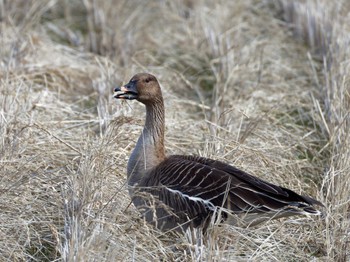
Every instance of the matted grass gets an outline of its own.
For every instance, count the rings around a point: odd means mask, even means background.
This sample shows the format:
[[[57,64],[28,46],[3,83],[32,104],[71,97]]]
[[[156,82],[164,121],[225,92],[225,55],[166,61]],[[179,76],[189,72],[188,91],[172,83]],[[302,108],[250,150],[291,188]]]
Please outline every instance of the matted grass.
[[[44,1],[0,1],[0,261],[160,261],[349,261],[350,239],[350,161],[349,133],[350,129],[349,61],[350,5],[345,1],[247,1],[206,1],[202,0],[174,1]],[[144,222],[130,201],[126,186],[126,166],[129,155],[141,131],[144,119],[144,109],[139,103],[115,101],[112,97],[113,87],[127,81],[135,72],[149,71],[158,77],[163,88],[166,108],[166,149],[169,154],[196,154],[228,162],[266,180],[292,189],[299,193],[311,195],[325,204],[324,217],[293,217],[267,223],[250,230],[224,225],[214,225],[206,239],[159,232]]]

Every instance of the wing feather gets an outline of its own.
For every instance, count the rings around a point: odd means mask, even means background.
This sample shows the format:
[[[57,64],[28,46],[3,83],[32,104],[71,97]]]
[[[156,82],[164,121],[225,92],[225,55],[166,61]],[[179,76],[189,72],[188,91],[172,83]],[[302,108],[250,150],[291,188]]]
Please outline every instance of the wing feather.
[[[171,208],[178,219],[177,223],[184,223],[189,220],[193,221],[195,226],[201,225],[220,209],[224,210],[223,215],[223,219],[228,218],[229,213],[240,214],[244,213],[257,214],[258,219],[261,213],[275,213],[292,206],[309,208],[311,211],[315,211],[311,206],[320,202],[308,197],[303,197],[290,190],[277,186],[250,175],[236,168],[218,161],[194,156],[171,156],[165,160],[154,169],[148,181],[143,182],[146,187],[152,187],[152,194],[156,196],[159,200]]]

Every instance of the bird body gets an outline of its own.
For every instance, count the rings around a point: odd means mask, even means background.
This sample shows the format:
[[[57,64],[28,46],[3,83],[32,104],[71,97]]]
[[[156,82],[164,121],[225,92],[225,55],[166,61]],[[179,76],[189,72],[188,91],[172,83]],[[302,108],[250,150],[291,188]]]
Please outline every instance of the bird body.
[[[308,196],[302,196],[290,190],[262,180],[223,162],[202,157],[179,155],[166,156],[164,148],[164,134],[165,122],[163,97],[157,79],[152,75],[145,73],[135,75],[126,85],[115,89],[116,93],[115,98],[120,99],[138,100],[146,106],[146,120],[143,130],[129,159],[127,170],[129,193],[135,206],[139,209],[147,221],[155,225],[162,230],[174,230],[182,231],[190,227],[206,229],[211,221],[218,219],[234,225],[245,226],[252,226],[271,219],[301,214],[317,214],[321,213],[313,206],[318,205],[323,206],[320,202]]]

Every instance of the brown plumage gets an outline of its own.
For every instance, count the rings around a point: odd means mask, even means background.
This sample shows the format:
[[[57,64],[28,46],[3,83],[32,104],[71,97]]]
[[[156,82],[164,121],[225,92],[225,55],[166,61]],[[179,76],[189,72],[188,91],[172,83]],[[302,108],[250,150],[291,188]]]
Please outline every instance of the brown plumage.
[[[127,85],[115,89],[115,98],[120,99],[138,100],[146,106],[146,120],[144,128],[130,157],[127,168],[129,192],[134,204],[142,213],[148,222],[152,223],[162,230],[184,230],[189,226],[206,228],[212,219],[220,219],[234,225],[247,226],[255,225],[267,220],[299,214],[317,214],[321,213],[313,205],[323,206],[320,202],[307,196],[302,196],[288,189],[269,183],[222,162],[206,158],[195,156],[174,155],[166,157],[164,149],[164,107],[162,93],[156,77],[146,73],[135,74]]]

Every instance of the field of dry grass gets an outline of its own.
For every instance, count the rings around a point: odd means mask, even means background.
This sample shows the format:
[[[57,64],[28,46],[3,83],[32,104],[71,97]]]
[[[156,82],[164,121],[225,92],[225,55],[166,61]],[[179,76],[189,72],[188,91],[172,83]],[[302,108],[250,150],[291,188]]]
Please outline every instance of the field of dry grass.
[[[349,1],[305,0],[241,0],[233,1],[179,0],[175,1],[109,0],[0,0],[0,261],[290,261],[350,261],[350,17]],[[136,102],[122,102],[112,99],[113,87],[127,81],[135,72],[149,71],[157,76],[162,84],[166,107],[166,145],[168,154],[196,154],[225,161],[264,179],[314,197],[325,204],[324,217],[295,217],[267,223],[249,230],[228,226],[214,226],[203,245],[196,245],[196,239],[157,231],[145,223],[130,202],[126,187],[126,163],[144,122],[144,108]]]

